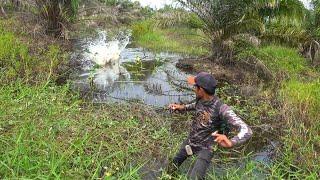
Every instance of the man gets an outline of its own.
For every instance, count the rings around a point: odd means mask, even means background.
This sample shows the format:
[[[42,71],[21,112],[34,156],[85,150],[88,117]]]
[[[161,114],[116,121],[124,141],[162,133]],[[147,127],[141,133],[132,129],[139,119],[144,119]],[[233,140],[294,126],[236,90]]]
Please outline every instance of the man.
[[[180,150],[174,158],[172,164],[168,167],[173,166],[169,169],[170,173],[174,171],[190,156],[194,154],[197,155],[197,159],[190,174],[189,173],[191,179],[203,179],[210,164],[213,155],[212,146],[216,143],[222,147],[229,148],[236,146],[245,142],[252,136],[252,131],[248,125],[241,120],[233,111],[230,107],[223,103],[215,94],[217,82],[213,76],[209,73],[201,72],[197,76],[188,78],[188,83],[194,86],[194,91],[196,95],[196,103],[186,105],[170,104],[169,108],[173,110],[196,110],[196,115],[192,122],[188,138],[183,142]],[[239,131],[238,134],[230,139],[226,136],[229,130],[229,127],[234,127]]]

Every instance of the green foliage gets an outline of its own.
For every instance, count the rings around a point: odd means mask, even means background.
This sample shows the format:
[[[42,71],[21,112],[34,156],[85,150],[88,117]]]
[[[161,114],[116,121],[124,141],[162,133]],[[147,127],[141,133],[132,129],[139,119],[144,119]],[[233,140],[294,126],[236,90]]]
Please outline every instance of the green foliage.
[[[184,9],[178,8],[174,8],[170,6],[165,6],[164,8],[157,11],[152,17],[154,21],[156,27],[162,28],[183,27],[195,28],[195,29],[204,27],[204,24],[200,18],[194,13],[187,11]]]
[[[222,57],[225,59],[233,58],[229,54],[229,47],[223,45],[228,41],[234,36],[238,35],[242,33],[252,33],[250,32],[258,33],[264,31],[264,26],[260,18],[256,12],[252,10],[255,5],[255,1],[242,0],[238,1],[228,0],[227,1],[223,0],[214,1],[210,0],[201,1],[193,0],[179,0],[179,2],[196,14],[200,18],[203,23],[203,29],[207,36],[211,41],[213,55],[217,58]]]
[[[284,0],[276,1],[272,0],[264,1],[265,0],[259,1],[260,0],[256,1],[256,5],[258,8],[259,15],[261,16],[266,24],[268,24],[276,20],[276,21],[280,21],[285,20],[282,22],[289,23],[287,22],[292,23],[292,21],[296,21],[299,23],[303,23],[307,10],[305,8],[302,2],[298,0]]]
[[[71,20],[75,20],[75,19],[77,15],[79,6],[80,0],[71,0],[71,4],[70,8],[71,14],[70,14],[72,18]]]
[[[238,56],[239,58],[241,55],[241,53],[248,51],[249,51],[256,48],[252,43],[245,38],[241,36],[239,38],[235,38],[234,41],[234,45],[233,45],[234,47],[233,48],[236,53]]]
[[[28,48],[17,40],[12,33],[7,33],[3,31],[1,32],[0,33],[0,59],[1,77],[2,81],[5,77],[8,80],[15,80],[18,76],[28,78],[32,72],[33,71],[29,68],[32,66],[31,62],[32,60],[28,53]]]
[[[146,21],[142,21],[134,23],[131,27],[132,31],[132,34],[133,38],[137,38],[143,36],[148,33],[153,32],[154,28],[154,22],[151,20],[144,20]]]
[[[192,28],[202,28],[200,29],[204,28],[205,24],[204,23],[196,14],[192,13],[190,13],[187,19],[187,25]]]
[[[167,30],[152,27],[152,23],[146,22],[140,22],[132,25],[134,42],[135,44],[152,50],[158,52],[162,51],[179,53],[191,55],[204,55],[208,53],[208,49],[206,47],[203,43],[205,42],[202,38],[203,34],[196,30],[192,30],[185,28],[179,28],[165,29]]]
[[[105,175],[109,177],[128,179],[135,179],[139,177],[138,171],[145,162],[153,157],[152,153],[169,154],[172,148],[177,149],[181,135],[174,138],[169,134],[171,120],[164,120],[151,112],[138,107],[112,104],[114,105],[97,106],[92,104],[81,103],[75,95],[69,91],[70,86],[49,86],[45,88],[37,86],[28,86],[16,82],[0,88],[0,100],[1,104],[0,115],[0,177],[11,179],[39,179],[74,178],[79,179],[84,178],[97,179],[103,166],[106,170]]]
[[[260,8],[260,16],[264,18],[264,22],[266,25],[266,33],[262,34],[262,38],[265,42],[282,44],[287,46],[296,47],[307,42],[311,40],[311,35],[306,26],[308,26],[308,23],[311,23],[309,13],[309,11],[305,9],[303,3],[298,0],[285,0],[274,3],[274,7],[270,8],[269,6],[264,6]]]
[[[1,75],[0,80],[3,83],[9,83],[12,81],[21,80],[25,82],[32,83],[42,83],[45,81],[47,82],[56,80],[58,76],[57,70],[61,64],[65,63],[66,58],[64,53],[62,53],[59,47],[55,45],[48,46],[48,50],[42,49],[43,52],[35,56],[31,56],[29,51],[29,47],[25,44],[18,40],[13,33],[8,32],[4,29],[0,33],[0,71]]]
[[[244,50],[237,55],[238,59],[245,59],[251,56],[257,57],[258,59],[262,60],[265,65],[271,70],[275,73],[283,73],[291,77],[291,78],[298,77],[300,75],[311,71],[311,69],[308,65],[307,61],[302,57],[298,54],[297,50],[292,48],[274,45],[268,45],[270,46],[266,46],[258,48],[249,48]]]
[[[119,1],[120,0],[104,0],[105,4],[108,6],[114,6],[118,5]]]
[[[318,132],[320,131],[319,111],[320,105],[320,79],[309,82],[302,82],[294,80],[284,83],[281,93],[283,100],[283,106],[284,118],[286,122],[286,130],[282,138],[284,146],[284,155],[273,169],[277,170],[277,174],[283,174],[282,178],[315,179],[320,176],[320,159],[318,155],[320,152],[318,147],[320,147],[320,137]]]
[[[99,0],[102,1],[108,6],[115,6],[122,5],[120,6],[124,9],[128,9],[136,7],[140,7],[140,3],[138,2],[133,2],[129,0]]]
[[[254,35],[259,35],[263,33],[264,40],[272,42],[276,40],[282,42],[290,43],[295,42],[292,46],[296,46],[301,42],[303,43],[310,38],[307,32],[302,28],[305,24],[305,18],[307,11],[299,0],[288,0],[276,1],[272,0],[268,1],[249,1],[245,0],[239,1],[234,1],[230,0],[226,1],[216,1],[208,0],[204,1],[188,0],[179,0],[180,3],[187,7],[196,14],[197,14],[203,23],[202,26],[207,35],[211,40],[213,55],[216,57],[222,57],[225,59],[232,58],[232,54],[230,51],[230,47],[224,45],[235,36],[244,33],[248,33]],[[267,29],[267,33],[264,35],[265,29]]]
[[[186,11],[182,10],[174,9],[169,9],[171,10],[161,11],[157,12],[152,18],[154,19],[155,25],[156,27],[163,28],[168,28],[184,26],[186,23],[189,15]]]
[[[47,28],[48,33],[53,33],[56,37],[60,36],[63,31],[70,22],[75,19],[76,16],[78,11],[79,0],[67,0],[69,1],[61,0],[36,0],[37,9],[38,9],[39,16],[45,20]]]
[[[320,1],[318,0],[312,0],[311,3],[312,4],[314,9],[313,11],[315,18],[315,27],[319,28],[320,26]]]
[[[296,25],[291,24],[287,24],[279,22],[275,22],[268,25],[266,32],[262,35],[262,39],[266,42],[271,43],[281,44],[293,47],[297,47],[301,44],[305,43],[306,42],[311,38],[309,33],[304,27],[300,27]]]

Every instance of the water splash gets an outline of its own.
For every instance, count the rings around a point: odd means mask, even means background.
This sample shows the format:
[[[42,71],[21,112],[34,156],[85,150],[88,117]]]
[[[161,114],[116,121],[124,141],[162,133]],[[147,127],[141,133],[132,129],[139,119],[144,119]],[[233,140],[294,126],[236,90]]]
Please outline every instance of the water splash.
[[[115,36],[115,37],[110,40],[109,40],[107,36],[107,32],[103,31],[102,30],[99,34],[98,38],[89,44],[87,48],[88,52],[87,51],[86,56],[90,58],[93,62],[101,66],[105,66],[107,64],[119,62],[120,54],[125,48],[128,45],[130,41],[131,32],[129,31],[122,31]]]
[[[114,36],[102,31],[94,38],[87,38],[80,41],[76,53],[79,54],[74,56],[76,60],[81,62],[81,69],[76,76],[74,83],[74,88],[83,92],[88,92],[92,93],[90,97],[95,103],[102,103],[112,101],[125,101],[138,100],[149,105],[163,106],[173,102],[189,102],[193,97],[186,94],[187,92],[177,88],[166,71],[168,70],[179,71],[173,76],[177,78],[186,79],[187,75],[183,72],[180,72],[174,65],[181,57],[180,55],[165,53],[156,54],[146,51],[141,48],[125,48],[129,43],[130,35],[130,31],[121,32]]]
[[[108,87],[112,86],[116,80],[120,78],[121,75],[124,79],[130,79],[130,76],[126,69],[119,65],[121,64],[117,63],[114,63],[116,64],[108,64],[104,67],[100,69],[98,69],[96,73],[94,75],[94,84],[95,84],[97,89],[104,90]]]

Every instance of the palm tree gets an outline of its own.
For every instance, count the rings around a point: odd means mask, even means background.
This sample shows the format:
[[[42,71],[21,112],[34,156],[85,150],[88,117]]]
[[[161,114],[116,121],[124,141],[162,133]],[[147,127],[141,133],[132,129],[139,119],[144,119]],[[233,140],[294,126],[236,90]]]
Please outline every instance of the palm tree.
[[[216,58],[224,57],[225,58],[229,55],[228,51],[229,49],[230,43],[229,43],[232,37],[241,33],[245,33],[250,32],[254,34],[259,33],[264,31],[264,27],[262,23],[259,19],[258,14],[250,13],[252,12],[251,8],[253,3],[252,0],[236,0],[238,1],[230,0],[201,0],[203,1],[195,0],[178,0],[180,3],[198,15],[200,19],[205,23],[203,29],[211,41],[212,55]]]
[[[276,22],[283,22],[290,17],[294,17],[299,23],[303,18],[304,12],[304,8],[302,4],[299,0],[236,0],[238,1],[230,0],[176,0],[198,15],[205,25],[203,29],[204,31],[211,40],[212,54],[215,58],[233,58],[230,55],[232,44],[232,38],[240,34],[262,35],[264,33],[267,26]]]

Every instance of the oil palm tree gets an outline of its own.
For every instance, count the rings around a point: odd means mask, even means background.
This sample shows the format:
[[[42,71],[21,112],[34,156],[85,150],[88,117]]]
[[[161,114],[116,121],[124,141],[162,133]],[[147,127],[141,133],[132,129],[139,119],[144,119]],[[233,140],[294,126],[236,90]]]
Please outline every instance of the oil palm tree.
[[[200,1],[196,0],[178,0],[181,4],[189,9],[199,16],[199,17],[204,23],[203,29],[206,34],[211,41],[212,55],[216,58],[223,57],[227,56],[229,43],[228,43],[232,37],[239,34],[248,32],[257,33],[264,31],[264,27],[262,23],[257,16],[259,14],[249,13],[251,11],[252,1],[250,0],[205,0]]]
[[[204,31],[211,40],[212,54],[215,58],[230,58],[230,46],[232,46],[232,38],[240,34],[262,35],[265,31],[267,23],[268,25],[275,21],[282,21],[288,17],[293,17],[298,20],[303,18],[303,4],[297,0],[236,0],[238,1],[230,0],[176,0],[198,15],[205,25],[203,29]]]

